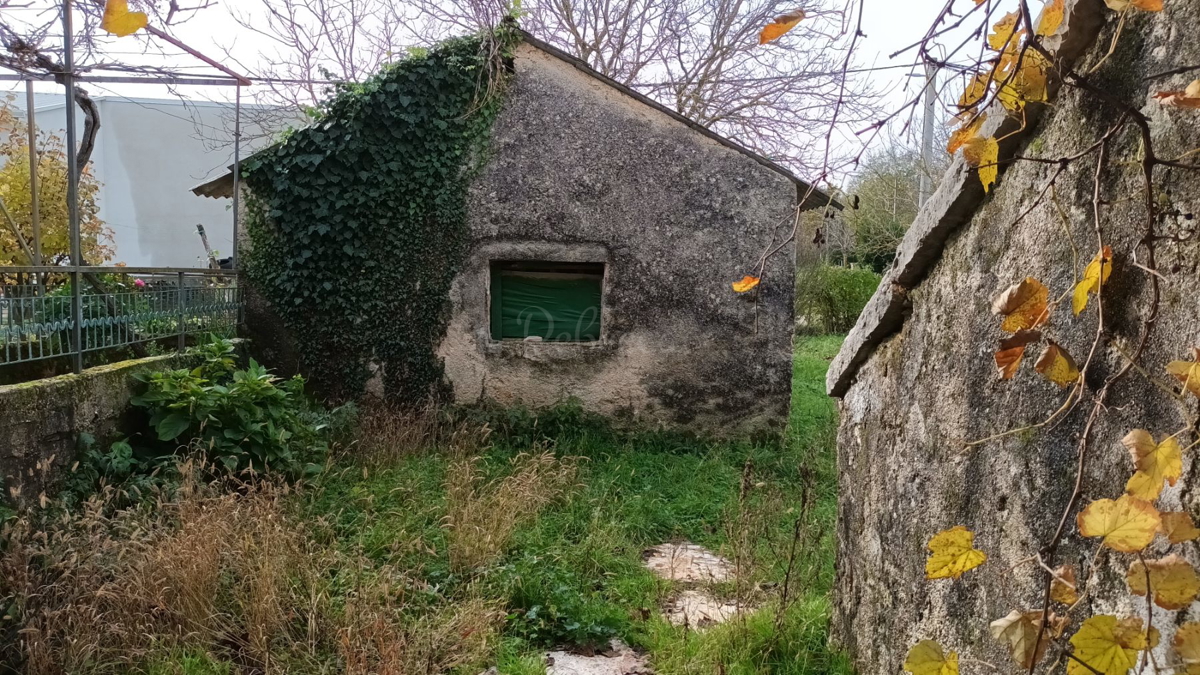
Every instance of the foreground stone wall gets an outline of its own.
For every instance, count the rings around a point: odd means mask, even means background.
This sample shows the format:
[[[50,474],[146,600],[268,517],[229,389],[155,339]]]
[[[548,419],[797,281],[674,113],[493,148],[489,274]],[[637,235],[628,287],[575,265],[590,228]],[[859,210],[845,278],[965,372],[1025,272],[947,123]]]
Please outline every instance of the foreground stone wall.
[[[89,369],[78,375],[70,374],[19,384],[0,386],[0,484],[3,491],[0,502],[17,503],[35,502],[41,492],[51,490],[76,459],[80,434],[87,433],[101,441],[132,432],[138,416],[128,402],[138,392],[133,376],[140,373],[184,367],[193,361],[191,357],[173,354],[126,361]]]
[[[470,190],[469,215],[473,244],[468,263],[452,288],[453,317],[440,351],[458,400],[470,403],[486,397],[505,403],[552,404],[572,395],[596,412],[719,433],[781,425],[786,421],[790,398],[795,246],[787,245],[769,262],[758,299],[733,294],[729,283],[757,270],[757,261],[769,243],[787,238],[798,194],[797,183],[775,169],[698,131],[534,46],[525,43],[516,50],[514,85],[493,130],[490,162]],[[489,263],[495,259],[605,263],[601,340],[595,343],[493,342],[489,329]]]
[[[1083,402],[1055,424],[971,447],[966,442],[1038,423],[1059,408],[1067,393],[1032,371],[1036,346],[1013,381],[998,380],[991,357],[1002,334],[989,305],[998,293],[1029,275],[1044,281],[1054,298],[1066,292],[1098,247],[1092,204],[1095,154],[1064,172],[1052,193],[1038,197],[1057,168],[1055,164],[1013,163],[989,197],[972,187],[973,174],[957,162],[901,247],[901,258],[830,371],[830,390],[842,397],[839,442],[840,502],[834,627],[837,640],[851,652],[862,675],[900,672],[908,648],[920,639],[935,639],[964,658],[983,660],[1016,671],[1006,651],[988,635],[987,624],[1014,609],[1040,609],[1043,574],[1031,556],[1049,541],[1070,497],[1078,459],[1079,438],[1098,386],[1125,362],[1118,349],[1132,352],[1152,300],[1146,250],[1140,243],[1145,222],[1136,133],[1131,129],[1112,142],[1113,165],[1101,183],[1103,239],[1116,251],[1116,267],[1102,302],[1114,345],[1097,352]],[[1162,303],[1142,361],[1150,379],[1135,371],[1118,383],[1091,434],[1080,503],[1119,496],[1134,467],[1119,440],[1132,428],[1146,428],[1158,438],[1195,423],[1196,397],[1175,401],[1159,385],[1172,386],[1163,367],[1200,345],[1200,171],[1158,169],[1159,233],[1180,239],[1156,241]],[[1200,112],[1165,108],[1149,97],[1159,89],[1180,89],[1200,71],[1145,82],[1145,76],[1200,61],[1200,0],[1168,0],[1161,14],[1132,13],[1116,53],[1091,77],[1095,84],[1148,115],[1158,155],[1172,159],[1200,146]],[[1055,158],[1084,151],[1117,117],[1074,89],[1066,89],[1029,135],[1014,137],[1006,153]],[[961,524],[973,530],[990,560],[958,581],[924,581],[925,543],[935,532]],[[1081,618],[1095,613],[1146,616],[1146,599],[1130,596],[1123,579],[1132,556],[1107,552],[1097,559],[1097,574],[1067,633],[1073,633]],[[1080,70],[1096,63],[1111,41],[1117,17],[1098,0],[1076,0],[1073,30],[1090,33]],[[1097,330],[1097,301],[1079,318],[1072,318],[1069,299],[1055,310],[1047,333],[1083,363]],[[1179,485],[1166,490],[1157,507],[1200,515],[1197,464],[1188,453]],[[1079,537],[1072,512],[1058,560],[1088,571],[1097,542]],[[1159,664],[1176,663],[1169,646],[1176,622],[1200,618],[1195,607],[1176,614],[1156,609],[1152,624],[1164,634],[1156,655]],[[1197,439],[1195,426],[1179,438],[1184,447]],[[1161,556],[1166,543],[1160,538],[1146,555]],[[1185,555],[1197,563],[1194,546]]]

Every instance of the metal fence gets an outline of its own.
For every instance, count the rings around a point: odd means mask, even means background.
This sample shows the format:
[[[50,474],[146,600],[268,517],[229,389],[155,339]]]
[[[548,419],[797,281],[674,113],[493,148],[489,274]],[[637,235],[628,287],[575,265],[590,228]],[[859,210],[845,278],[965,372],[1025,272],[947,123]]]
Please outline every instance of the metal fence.
[[[234,272],[227,270],[163,268],[113,268],[1,267],[0,272],[0,366],[59,357],[71,357],[75,371],[79,371],[85,353],[174,339],[177,349],[185,348],[188,336],[213,334],[225,337],[234,337],[241,308],[241,297]]]

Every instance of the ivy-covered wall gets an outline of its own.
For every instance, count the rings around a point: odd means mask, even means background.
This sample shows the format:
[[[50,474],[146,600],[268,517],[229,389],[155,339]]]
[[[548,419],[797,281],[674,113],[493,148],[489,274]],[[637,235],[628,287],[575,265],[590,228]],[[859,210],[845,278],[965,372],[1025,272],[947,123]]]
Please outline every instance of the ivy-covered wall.
[[[303,368],[318,390],[337,400],[360,395],[375,363],[381,366],[385,391],[396,400],[413,404],[427,398],[442,385],[442,366],[433,353],[446,328],[448,289],[467,251],[466,196],[471,178],[482,164],[488,130],[501,103],[506,76],[504,60],[513,36],[504,33],[451,40],[431,51],[414,53],[362,84],[344,86],[317,113],[316,121],[245,163],[249,243],[244,266],[255,291],[285,326]]]

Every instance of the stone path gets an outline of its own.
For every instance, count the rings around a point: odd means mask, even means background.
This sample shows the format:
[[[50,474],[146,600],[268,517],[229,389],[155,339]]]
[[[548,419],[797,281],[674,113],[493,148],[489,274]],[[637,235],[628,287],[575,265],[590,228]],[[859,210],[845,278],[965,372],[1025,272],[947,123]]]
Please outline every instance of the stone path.
[[[718,600],[707,588],[709,584],[731,581],[735,578],[733,563],[700,546],[689,542],[660,544],[645,551],[643,556],[646,567],[659,577],[686,587],[663,607],[664,616],[673,624],[696,630],[702,630],[729,620],[739,614],[739,607],[735,603]],[[586,655],[563,651],[553,651],[546,654],[547,675],[655,675],[646,657],[618,640],[613,640],[607,651]],[[493,675],[494,669],[481,675]]]
[[[618,640],[613,640],[609,651],[586,656],[563,651],[549,652],[546,657],[547,675],[653,675],[653,671],[650,667],[644,655],[639,654]]]

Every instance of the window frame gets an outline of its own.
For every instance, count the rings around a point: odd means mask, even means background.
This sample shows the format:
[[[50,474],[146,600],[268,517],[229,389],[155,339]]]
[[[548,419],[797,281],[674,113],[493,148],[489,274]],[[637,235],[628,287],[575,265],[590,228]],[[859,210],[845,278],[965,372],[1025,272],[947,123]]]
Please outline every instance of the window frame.
[[[565,345],[594,345],[603,342],[605,335],[604,307],[608,266],[606,262],[580,261],[560,261],[540,259],[532,260],[499,258],[488,260],[489,284],[487,292],[488,314],[488,336],[493,343],[531,343]],[[596,319],[599,328],[595,339],[555,340],[551,339],[529,340],[531,336],[519,337],[503,337],[503,325],[502,280],[506,272],[522,272],[581,275],[594,277],[599,285],[600,295]]]

